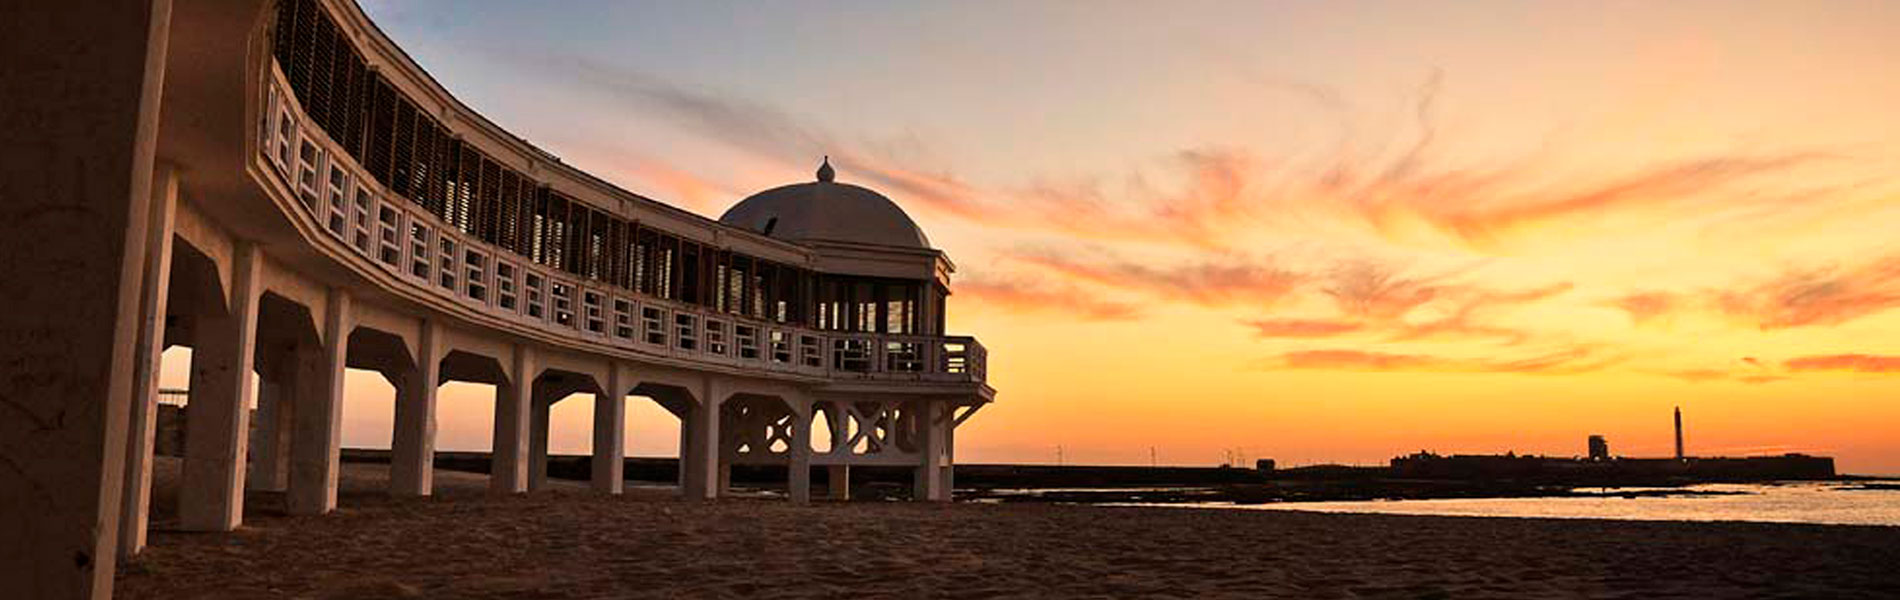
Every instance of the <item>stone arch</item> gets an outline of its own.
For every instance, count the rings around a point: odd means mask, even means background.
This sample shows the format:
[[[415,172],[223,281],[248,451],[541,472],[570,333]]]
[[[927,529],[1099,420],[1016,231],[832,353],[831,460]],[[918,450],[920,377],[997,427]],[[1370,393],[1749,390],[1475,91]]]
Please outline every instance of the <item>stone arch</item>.
[[[387,425],[371,428],[344,428],[340,433],[344,447],[368,445],[372,448],[387,443],[393,452],[397,417],[408,386],[419,383],[418,361],[408,341],[402,334],[359,324],[352,329],[347,337],[345,366],[352,371],[346,374],[346,393],[343,400],[341,429],[345,424],[378,423]]]
[[[532,397],[530,405],[528,487],[530,491],[544,489],[551,474],[564,479],[578,479],[585,472],[591,469],[591,463],[567,460],[551,463],[550,448],[554,427],[553,406],[576,394],[590,394],[594,396],[593,403],[602,401],[604,384],[591,374],[560,368],[543,368],[532,382]],[[584,437],[588,442],[589,455],[593,449],[593,437],[591,430]]]
[[[375,371],[382,374],[394,384],[406,373],[417,367],[417,361],[404,337],[400,334],[364,326],[357,326],[350,332],[347,350],[346,363],[349,368]]]
[[[218,262],[182,237],[174,235],[167,294],[168,340],[174,339],[168,335],[176,316],[197,314],[222,315],[228,312],[228,295]],[[181,343],[190,338],[182,336]]]
[[[483,355],[460,349],[452,349],[445,353],[439,364],[439,382],[459,381],[495,385],[507,385],[510,381],[509,374],[499,357]]]

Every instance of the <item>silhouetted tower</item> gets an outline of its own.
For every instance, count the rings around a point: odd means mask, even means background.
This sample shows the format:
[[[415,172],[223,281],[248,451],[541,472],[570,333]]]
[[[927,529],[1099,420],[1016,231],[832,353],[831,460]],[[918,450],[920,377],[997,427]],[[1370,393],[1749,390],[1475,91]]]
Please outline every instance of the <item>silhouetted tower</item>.
[[[1675,453],[1675,458],[1679,461],[1684,460],[1685,456],[1683,438],[1682,417],[1680,407],[1676,407],[1674,413]]]
[[[1611,458],[1607,441],[1605,437],[1601,435],[1590,435],[1588,438],[1588,450],[1589,460],[1594,461],[1607,461]]]

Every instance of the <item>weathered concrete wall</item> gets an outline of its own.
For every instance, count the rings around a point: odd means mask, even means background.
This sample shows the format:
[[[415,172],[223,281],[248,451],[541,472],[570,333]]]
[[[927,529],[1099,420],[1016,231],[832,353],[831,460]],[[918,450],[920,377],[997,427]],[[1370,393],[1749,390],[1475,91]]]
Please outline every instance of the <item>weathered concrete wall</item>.
[[[0,281],[6,281],[6,310],[0,312],[0,589],[15,598],[109,598],[115,561],[141,275],[170,5],[169,0],[103,0],[86,2],[0,2],[0,130],[8,133],[0,147]]]

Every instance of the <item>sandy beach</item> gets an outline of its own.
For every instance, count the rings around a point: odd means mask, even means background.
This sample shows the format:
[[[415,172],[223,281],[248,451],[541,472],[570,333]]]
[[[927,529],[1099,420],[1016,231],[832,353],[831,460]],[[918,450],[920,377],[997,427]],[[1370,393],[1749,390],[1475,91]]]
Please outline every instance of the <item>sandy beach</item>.
[[[731,598],[928,597],[1247,598],[1896,597],[1900,589],[1900,528],[1715,523],[1709,524],[1317,514],[1296,512],[1046,505],[934,505],[874,502],[792,505],[772,499],[738,499],[702,504],[673,501],[666,490],[636,488],[623,498],[596,497],[577,482],[556,482],[550,491],[519,497],[487,497],[484,476],[438,470],[436,498],[392,501],[382,493],[387,474],[381,465],[345,464],[340,511],[324,517],[285,517],[280,494],[251,494],[244,528],[229,534],[181,533],[165,517],[176,498],[177,460],[163,459],[156,498],[160,514],[148,553],[120,568],[119,595],[128,598],[532,598],[727,597]]]

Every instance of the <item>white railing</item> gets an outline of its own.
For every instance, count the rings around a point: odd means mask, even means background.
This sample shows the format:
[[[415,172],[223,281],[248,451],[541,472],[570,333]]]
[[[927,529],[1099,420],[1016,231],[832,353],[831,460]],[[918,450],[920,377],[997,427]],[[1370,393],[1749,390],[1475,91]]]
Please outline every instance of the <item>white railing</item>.
[[[319,127],[311,126],[273,61],[263,92],[258,154],[294,197],[313,228],[413,288],[501,318],[509,322],[638,353],[715,364],[829,378],[943,382],[985,382],[986,351],[974,338],[857,333],[817,330],[714,311],[602,285],[563,271],[546,269],[510,251],[489,244],[446,223],[403,198],[389,193]]]

